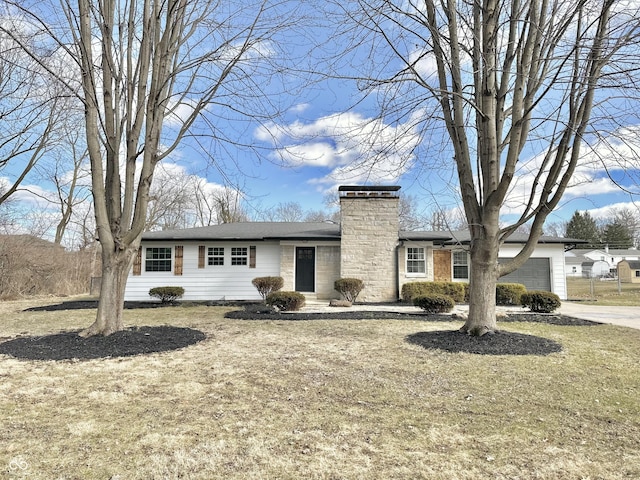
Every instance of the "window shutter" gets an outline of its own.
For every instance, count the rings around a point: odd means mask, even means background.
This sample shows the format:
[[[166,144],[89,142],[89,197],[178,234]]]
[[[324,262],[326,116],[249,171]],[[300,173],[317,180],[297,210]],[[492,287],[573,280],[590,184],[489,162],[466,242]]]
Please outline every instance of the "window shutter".
[[[175,247],[175,258],[174,271],[174,275],[182,275],[183,271],[183,246],[179,245],[178,245],[176,246]]]
[[[141,275],[142,253],[142,248],[140,247],[135,254],[134,258],[133,269],[133,276],[137,276]]]
[[[200,245],[198,248],[198,268],[201,269],[205,267],[205,251],[206,249],[204,245]]]
[[[249,249],[249,267],[252,268],[256,268],[256,246],[250,246]]]

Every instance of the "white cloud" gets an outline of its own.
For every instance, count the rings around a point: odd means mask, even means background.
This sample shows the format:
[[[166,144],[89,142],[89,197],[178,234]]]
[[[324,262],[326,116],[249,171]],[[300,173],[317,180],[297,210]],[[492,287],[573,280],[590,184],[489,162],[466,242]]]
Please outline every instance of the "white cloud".
[[[563,198],[568,201],[573,198],[601,196],[621,192],[620,185],[637,192],[640,186],[636,181],[640,167],[640,126],[630,126],[619,130],[608,136],[600,138],[593,146],[582,145],[581,156],[579,163],[565,192]],[[534,188],[537,174],[542,166],[543,158],[542,154],[525,161],[521,162],[502,210],[504,214],[517,214],[523,212],[530,195]],[[545,174],[541,178],[542,184],[547,179]],[[541,190],[541,184],[537,185],[537,191]]]
[[[611,219],[613,213],[617,210],[629,210],[637,212],[640,214],[640,204],[633,202],[617,202],[603,207],[592,209],[587,210],[592,218],[597,219]]]
[[[310,104],[306,103],[302,103],[295,105],[289,109],[289,112],[295,114],[299,113],[303,113],[305,111],[309,108],[310,108]]]
[[[345,112],[322,117],[310,123],[296,121],[286,125],[272,124],[256,129],[255,136],[260,140],[271,143],[276,147],[275,157],[288,167],[323,167],[331,170],[328,174],[310,181],[310,183],[331,188],[338,183],[349,182],[383,182],[396,181],[411,168],[415,159],[413,151],[421,139],[412,118],[403,124],[390,125],[378,118],[368,118],[354,112]]]

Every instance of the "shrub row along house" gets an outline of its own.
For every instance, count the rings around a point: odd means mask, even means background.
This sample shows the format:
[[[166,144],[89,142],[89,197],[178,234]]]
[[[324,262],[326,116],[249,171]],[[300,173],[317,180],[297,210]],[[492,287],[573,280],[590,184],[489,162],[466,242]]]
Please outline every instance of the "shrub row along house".
[[[360,278],[366,285],[357,300],[364,302],[382,302],[397,301],[404,283],[416,281],[468,281],[470,264],[468,254],[469,232],[399,231],[399,186],[340,186],[339,190],[341,223],[269,222],[231,223],[198,228],[149,232],[143,235],[141,247],[129,277],[125,296],[125,300],[148,300],[150,288],[173,285],[185,288],[184,300],[261,300],[251,282],[254,277],[281,276],[284,280],[283,290],[297,291],[312,299],[339,298],[333,283],[339,278]],[[523,283],[528,289],[547,290],[566,300],[564,249],[576,241],[552,237],[542,237],[530,260],[519,270],[505,277],[500,281]],[[500,249],[501,258],[509,258],[517,254],[524,239],[513,235]]]

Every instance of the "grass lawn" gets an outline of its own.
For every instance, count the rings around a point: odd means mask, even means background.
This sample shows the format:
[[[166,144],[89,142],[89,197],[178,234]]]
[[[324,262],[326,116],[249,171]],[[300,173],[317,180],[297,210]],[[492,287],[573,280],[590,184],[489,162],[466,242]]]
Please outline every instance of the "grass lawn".
[[[609,306],[640,306],[640,284],[624,283],[620,285],[621,292],[618,291],[618,284],[616,280],[601,281],[598,279],[591,279],[575,277],[568,277],[567,282],[568,298],[571,300],[579,300],[596,305]]]
[[[564,346],[563,352],[546,356],[485,356],[427,350],[404,341],[408,335],[422,331],[459,328],[460,324],[394,320],[374,321],[244,321],[224,319],[225,308],[197,306],[125,311],[127,325],[170,325],[192,327],[207,333],[207,340],[182,350],[136,357],[78,361],[23,361],[0,355],[0,478],[51,479],[510,479],[640,479],[640,331],[611,326],[568,327],[529,323],[506,323],[504,329],[551,338]],[[41,335],[90,325],[94,311],[24,312],[38,302],[0,302],[0,336],[4,340],[22,334]]]

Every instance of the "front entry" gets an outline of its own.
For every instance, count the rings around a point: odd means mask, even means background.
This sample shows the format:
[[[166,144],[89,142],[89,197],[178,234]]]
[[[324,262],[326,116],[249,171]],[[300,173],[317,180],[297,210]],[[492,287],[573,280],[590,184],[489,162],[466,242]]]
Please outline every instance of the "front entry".
[[[295,280],[295,290],[299,292],[315,292],[315,247],[296,247],[296,257]]]

